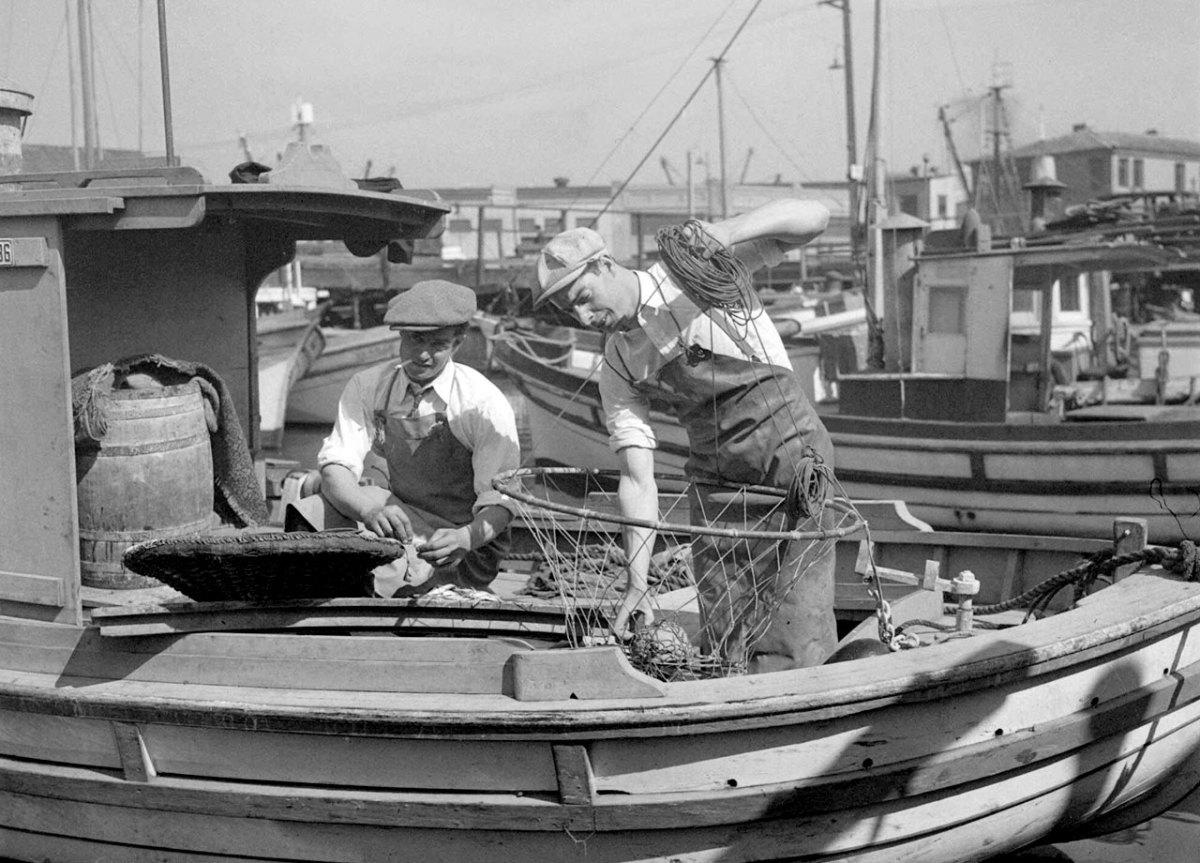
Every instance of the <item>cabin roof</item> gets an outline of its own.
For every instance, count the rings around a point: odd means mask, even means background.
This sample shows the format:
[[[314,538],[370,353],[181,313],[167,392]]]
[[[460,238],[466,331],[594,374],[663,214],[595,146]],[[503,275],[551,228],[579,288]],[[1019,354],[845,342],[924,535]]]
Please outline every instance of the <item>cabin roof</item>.
[[[195,227],[209,214],[225,214],[276,226],[295,239],[328,239],[370,234],[383,240],[428,236],[449,209],[445,204],[410,194],[382,193],[349,188],[256,183],[215,185],[207,183],[199,173],[189,168],[169,168],[16,175],[5,179],[11,190],[0,193],[0,217],[51,215],[71,217],[71,227],[87,230],[122,229],[171,229]]]

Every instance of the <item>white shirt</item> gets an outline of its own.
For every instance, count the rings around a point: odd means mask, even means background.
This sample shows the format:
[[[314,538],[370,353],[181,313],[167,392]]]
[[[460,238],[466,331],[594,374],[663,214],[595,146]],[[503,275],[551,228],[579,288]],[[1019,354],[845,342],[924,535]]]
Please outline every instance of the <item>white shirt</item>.
[[[474,512],[488,505],[500,505],[515,513],[515,503],[492,487],[491,482],[499,473],[518,468],[520,463],[519,441],[513,410],[504,394],[480,372],[451,360],[422,394],[417,406],[416,417],[445,412],[450,432],[471,452],[476,497]],[[381,383],[400,363],[392,360],[355,373],[340,397],[337,419],[330,435],[325,439],[318,455],[318,467],[337,463],[350,470],[357,480],[361,478],[365,459],[371,448],[376,433],[374,415],[376,392]],[[401,368],[391,392],[391,410],[409,412],[412,397],[407,376]]]
[[[651,425],[648,395],[638,385],[652,382],[659,369],[695,344],[717,355],[748,358],[747,351],[708,316],[722,313],[714,308],[707,314],[686,296],[662,264],[655,264],[646,271],[635,271],[639,281],[640,299],[636,328],[608,337],[598,382],[609,435],[609,447],[615,452],[630,446],[655,449],[657,439]],[[745,321],[728,321],[727,327],[744,342],[754,359],[789,369],[793,367],[774,323],[761,306]],[[776,266],[783,258],[783,251],[776,241],[767,239],[737,245],[736,252],[752,271],[764,266]]]

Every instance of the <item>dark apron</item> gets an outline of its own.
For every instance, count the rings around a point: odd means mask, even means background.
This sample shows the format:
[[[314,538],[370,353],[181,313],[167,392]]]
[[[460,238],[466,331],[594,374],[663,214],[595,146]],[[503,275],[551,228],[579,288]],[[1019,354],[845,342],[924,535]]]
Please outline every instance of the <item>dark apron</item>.
[[[704,484],[705,480],[737,485],[754,484],[786,489],[814,456],[832,469],[833,447],[829,436],[791,369],[718,354],[694,345],[659,371],[656,382],[659,393],[665,396],[688,435],[690,454],[684,470],[695,481],[690,492],[693,522],[722,527],[750,527],[762,530],[817,530],[818,520],[807,516],[794,525],[773,498],[770,506],[743,508],[719,517],[730,493]],[[753,673],[822,664],[837,644],[834,611],[834,540],[777,542],[700,536],[691,544],[702,617],[702,649]],[[829,509],[819,517],[826,528],[833,526],[836,515]]]
[[[374,417],[376,432],[371,450],[388,462],[390,491],[407,508],[419,510],[423,516],[430,516],[431,527],[457,527],[471,523],[476,498],[471,451],[451,433],[445,412],[420,417],[394,414],[387,410],[399,372],[396,368],[385,385],[377,391]],[[427,582],[429,588],[448,583],[485,590],[497,575],[501,558],[508,550],[510,534],[506,531],[492,541],[470,552],[455,566],[435,570],[435,576]]]

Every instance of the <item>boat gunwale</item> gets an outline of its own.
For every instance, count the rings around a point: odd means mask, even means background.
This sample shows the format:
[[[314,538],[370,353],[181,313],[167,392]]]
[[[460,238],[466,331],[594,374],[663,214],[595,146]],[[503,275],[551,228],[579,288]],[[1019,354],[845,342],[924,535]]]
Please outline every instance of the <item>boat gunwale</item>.
[[[159,721],[168,716],[180,724],[362,734],[442,733],[498,739],[552,733],[558,738],[609,736],[636,731],[643,736],[673,736],[825,720],[902,703],[927,701],[1051,673],[1066,666],[1092,660],[1194,625],[1200,618],[1200,585],[1166,578],[1174,586],[1188,585],[1189,594],[1131,618],[1127,610],[1142,586],[1161,577],[1134,575],[1089,597],[1087,606],[1030,624],[1039,637],[995,655],[968,659],[982,642],[984,652],[1013,629],[982,631],[971,637],[893,656],[743,677],[667,684],[664,697],[595,700],[517,701],[505,695],[460,696],[460,705],[441,709],[396,707],[386,702],[391,698],[412,700],[414,692],[372,693],[381,704],[348,706],[307,703],[300,696],[285,704],[280,690],[271,690],[271,703],[236,701],[237,687],[104,679],[104,691],[83,691],[74,685],[95,686],[96,678],[56,678],[53,687],[0,681],[0,708],[131,721]],[[868,668],[858,663],[873,663],[869,679],[851,686],[838,683],[851,667],[861,676]],[[796,691],[796,676],[808,677],[806,691]],[[355,693],[336,691],[336,698],[349,702]],[[158,686],[162,695],[136,694]],[[895,662],[913,666],[898,675]],[[1111,618],[1096,630],[1096,616]],[[1063,628],[1077,630],[1064,639]],[[351,644],[352,638],[331,636]],[[491,706],[501,699],[505,708]]]

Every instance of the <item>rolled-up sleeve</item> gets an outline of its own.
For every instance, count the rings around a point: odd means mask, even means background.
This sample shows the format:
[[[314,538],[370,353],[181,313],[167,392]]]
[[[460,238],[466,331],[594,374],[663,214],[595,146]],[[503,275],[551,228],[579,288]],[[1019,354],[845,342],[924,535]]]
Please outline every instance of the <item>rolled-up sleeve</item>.
[[[331,464],[339,464],[350,470],[357,480],[361,478],[365,457],[370,450],[374,431],[373,410],[374,381],[377,377],[372,368],[354,375],[348,383],[339,401],[337,418],[331,433],[325,438],[317,458],[318,468]]]
[[[500,505],[516,515],[516,503],[492,487],[492,481],[500,474],[520,467],[520,447],[515,418],[511,405],[501,392],[492,385],[473,393],[473,408],[463,412],[463,430],[472,453],[473,485],[476,496],[474,511],[490,505]]]
[[[614,453],[631,446],[652,449],[657,447],[656,435],[650,423],[650,412],[648,400],[645,395],[614,371],[610,364],[606,363],[600,368],[599,387],[609,438],[609,447]]]

